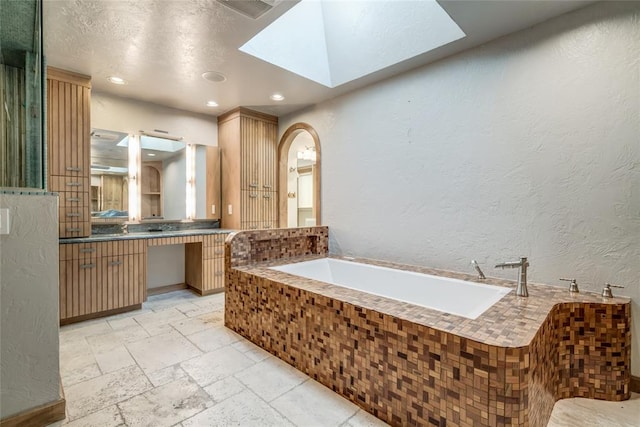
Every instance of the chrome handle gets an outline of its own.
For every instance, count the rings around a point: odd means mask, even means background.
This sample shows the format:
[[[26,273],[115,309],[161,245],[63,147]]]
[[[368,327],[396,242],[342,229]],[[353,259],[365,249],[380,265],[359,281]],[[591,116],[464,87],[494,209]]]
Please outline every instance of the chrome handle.
[[[606,286],[609,286],[615,288],[625,288],[625,286],[612,284],[608,283],[605,283]]]
[[[66,231],[69,232],[80,232],[81,230],[81,228],[67,228]]]
[[[253,188],[257,188],[258,186],[258,184],[256,183],[251,183],[250,182],[249,187]]]
[[[251,198],[257,198],[257,194],[253,193],[252,193],[248,196]]]
[[[272,185],[263,185],[263,188],[267,189],[271,189],[272,187]]]
[[[257,226],[255,225],[251,226],[250,229],[253,229],[251,230],[256,229],[257,229]]]
[[[91,263],[89,264],[81,264],[80,267],[82,269],[93,268],[97,265],[95,263]]]
[[[91,253],[96,252],[96,248],[80,248],[80,253]]]
[[[66,185],[69,186],[73,186],[78,187],[82,185],[80,182],[66,182]]]
[[[74,197],[70,198],[68,198],[67,201],[72,202],[80,202],[80,198]]]
[[[120,261],[111,261],[107,264],[109,264],[109,266],[117,266],[122,264],[124,262]]]
[[[565,281],[570,282],[570,286],[569,291],[572,292],[578,293],[579,291],[576,279],[560,278],[558,279],[561,281]]]
[[[83,170],[79,167],[66,167],[67,172],[68,171],[75,172],[80,172]]]
[[[270,194],[266,194],[262,196],[266,199],[270,199],[271,197],[271,195]]]
[[[67,217],[80,217],[81,215],[80,213],[70,212],[71,213],[67,213]]]

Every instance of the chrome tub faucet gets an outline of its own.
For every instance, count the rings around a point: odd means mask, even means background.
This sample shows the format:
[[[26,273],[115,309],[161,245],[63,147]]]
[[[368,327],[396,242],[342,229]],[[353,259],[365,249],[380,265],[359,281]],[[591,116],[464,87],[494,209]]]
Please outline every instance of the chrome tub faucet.
[[[471,264],[477,272],[478,274],[478,279],[486,279],[486,277],[480,267],[476,260],[471,260]]]
[[[527,280],[527,267],[530,265],[526,257],[521,257],[519,261],[507,262],[501,263],[496,265],[495,268],[519,268],[519,273],[517,285],[516,290],[516,296],[523,297],[528,297]]]

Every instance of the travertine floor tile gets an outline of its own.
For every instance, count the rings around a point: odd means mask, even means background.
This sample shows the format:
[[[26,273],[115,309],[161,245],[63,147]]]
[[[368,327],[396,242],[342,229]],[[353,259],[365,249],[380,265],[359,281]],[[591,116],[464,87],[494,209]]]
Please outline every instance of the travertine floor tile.
[[[214,404],[209,395],[190,379],[183,378],[156,388],[118,404],[123,417],[127,425],[133,426],[156,427],[171,426],[204,410]]]
[[[146,373],[148,378],[154,386],[154,387],[158,387],[167,383],[180,379],[187,377],[187,373],[177,364],[155,371]]]
[[[182,319],[171,323],[171,326],[183,335],[187,336],[207,329],[211,327],[211,324],[197,317],[193,318]]]
[[[590,399],[578,398],[564,399],[556,402],[547,427],[573,427],[577,426],[602,427],[636,427],[640,426],[640,394],[633,392],[630,400],[619,402],[610,402]]]
[[[124,421],[117,407],[113,405],[83,417],[70,422],[66,425],[63,421],[63,425],[70,427],[118,427],[125,426]]]
[[[229,376],[206,387],[204,389],[211,397],[214,401],[214,402],[218,403],[234,395],[246,390],[245,386],[233,376]]]
[[[181,366],[200,386],[206,386],[243,370],[244,370],[255,363],[241,353],[231,347],[224,347],[224,348],[210,352],[182,363]]]
[[[379,419],[365,411],[360,408],[357,413],[346,422],[342,427],[381,427],[388,426],[388,424]]]
[[[102,373],[106,373],[113,372],[128,366],[135,365],[135,362],[127,350],[124,345],[120,344],[109,350],[95,354],[95,357]]]
[[[65,388],[65,395],[67,403],[67,409],[70,421],[115,404],[151,389],[152,386],[138,366],[135,365]]]
[[[219,349],[235,342],[243,338],[230,330],[223,326],[216,327],[213,327],[191,335],[187,337],[190,341],[203,351],[208,352]]]
[[[152,372],[192,358],[203,353],[184,337],[173,329],[170,333],[154,336],[132,343],[125,344],[127,348],[139,366],[144,370],[148,372]]]
[[[338,426],[342,424],[356,413],[359,408],[355,405],[313,380],[309,380],[271,402],[271,405],[295,424],[299,426]]]
[[[106,320],[102,319],[92,320],[93,321],[82,322],[64,326],[60,328],[60,343],[63,344],[72,341],[85,338],[85,337],[93,335],[108,333],[112,331]]]
[[[187,318],[184,314],[174,308],[170,307],[160,311],[155,311],[134,317],[135,320],[151,335],[157,335],[169,332],[174,329],[170,325],[171,322],[175,322]]]
[[[309,377],[286,363],[276,358],[268,358],[235,375],[243,384],[264,400],[269,402],[305,381],[309,379]]]
[[[102,374],[99,368],[94,355],[90,347],[84,338],[60,345],[60,375],[65,387],[96,377]]]
[[[193,417],[182,422],[183,427],[200,427],[231,426],[254,427],[281,427],[294,426],[274,409],[251,392],[246,390],[231,397],[221,402]]]

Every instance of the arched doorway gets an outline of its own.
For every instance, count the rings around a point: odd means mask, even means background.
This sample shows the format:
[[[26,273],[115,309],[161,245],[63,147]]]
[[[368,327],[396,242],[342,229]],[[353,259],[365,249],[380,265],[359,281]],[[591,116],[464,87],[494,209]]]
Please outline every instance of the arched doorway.
[[[305,123],[296,123],[287,129],[280,140],[278,153],[279,163],[279,227],[286,227],[309,226],[321,224],[320,212],[321,176],[321,154],[319,138],[314,128]]]

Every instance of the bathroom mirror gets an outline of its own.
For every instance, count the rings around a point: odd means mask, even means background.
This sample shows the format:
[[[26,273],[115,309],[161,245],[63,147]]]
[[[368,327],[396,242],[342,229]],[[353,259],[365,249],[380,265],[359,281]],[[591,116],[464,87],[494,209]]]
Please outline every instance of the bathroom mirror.
[[[279,183],[280,217],[279,221],[281,227],[306,227],[320,224],[320,145],[318,135],[312,127],[304,123],[297,123],[288,128],[285,132],[279,144]]]
[[[92,221],[96,222],[117,221],[122,222],[128,220],[128,188],[129,184],[128,173],[128,134],[120,132],[98,129],[93,129],[91,133],[91,175],[90,198]]]
[[[140,139],[141,154],[140,171],[140,215],[142,220],[153,220],[157,219],[170,220],[177,220],[186,218],[186,182],[187,170],[186,145],[183,141],[141,134]]]

